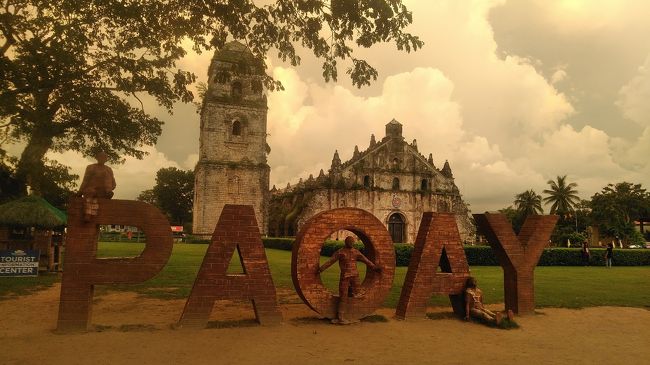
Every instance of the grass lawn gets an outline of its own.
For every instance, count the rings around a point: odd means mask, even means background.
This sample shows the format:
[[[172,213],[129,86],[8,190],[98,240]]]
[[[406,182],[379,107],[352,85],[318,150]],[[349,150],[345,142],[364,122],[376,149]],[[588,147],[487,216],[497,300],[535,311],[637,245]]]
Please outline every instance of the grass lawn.
[[[602,267],[538,267],[535,272],[536,303],[538,307],[550,306],[575,308],[606,305],[619,306],[650,307],[650,267],[644,267],[616,267],[609,269]],[[135,291],[143,295],[159,298],[184,298],[188,296],[208,245],[190,244],[175,244],[171,258],[160,274],[146,282],[140,284],[98,287],[96,291],[116,290]],[[496,266],[473,266],[470,271],[478,280],[483,291],[486,303],[497,303],[503,301],[503,281],[501,268]],[[291,252],[267,248],[266,252],[275,285],[278,289],[294,290],[291,278]],[[0,299],[10,292],[22,294],[39,285],[50,285],[60,278],[56,275],[47,275],[36,278],[0,278]],[[98,257],[136,256],[143,250],[144,244],[108,242],[100,244]],[[385,304],[388,308],[396,306],[407,269],[406,267],[397,267],[393,286]],[[338,284],[338,266],[334,265],[320,276],[327,287],[336,293]],[[434,305],[450,305],[446,296],[433,296],[430,303]],[[238,260],[232,260],[230,271],[241,272]],[[321,257],[322,263],[329,258]]]

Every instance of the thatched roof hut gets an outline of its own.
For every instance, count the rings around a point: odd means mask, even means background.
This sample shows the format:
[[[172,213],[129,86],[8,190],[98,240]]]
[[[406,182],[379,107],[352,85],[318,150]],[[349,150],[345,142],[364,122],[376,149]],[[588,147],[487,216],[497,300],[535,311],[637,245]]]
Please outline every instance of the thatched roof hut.
[[[62,226],[67,223],[67,215],[42,198],[34,195],[25,197],[0,205],[0,225],[31,227],[35,227],[49,229]]]

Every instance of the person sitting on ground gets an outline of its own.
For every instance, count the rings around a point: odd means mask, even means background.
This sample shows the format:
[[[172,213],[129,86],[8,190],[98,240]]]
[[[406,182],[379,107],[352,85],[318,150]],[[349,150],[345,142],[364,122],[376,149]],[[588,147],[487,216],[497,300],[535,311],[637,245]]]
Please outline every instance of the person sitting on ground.
[[[482,291],[478,288],[476,278],[469,276],[466,282],[465,297],[465,319],[468,320],[472,317],[484,320],[489,322],[494,321],[498,326],[501,322],[504,314],[500,312],[495,313],[484,307],[483,302]],[[507,313],[509,320],[513,321],[513,313],[509,309]]]
[[[338,261],[340,269],[339,294],[339,298],[337,310],[337,320],[333,320],[334,323],[338,323],[345,324],[350,322],[344,318],[345,304],[347,304],[350,289],[354,298],[360,296],[358,289],[360,285],[359,278],[359,273],[357,269],[356,262],[361,261],[367,265],[371,269],[378,272],[381,271],[381,268],[368,259],[358,250],[353,247],[355,241],[353,237],[349,236],[345,238],[345,246],[334,253],[330,259],[326,263],[319,267],[317,272],[319,274]]]

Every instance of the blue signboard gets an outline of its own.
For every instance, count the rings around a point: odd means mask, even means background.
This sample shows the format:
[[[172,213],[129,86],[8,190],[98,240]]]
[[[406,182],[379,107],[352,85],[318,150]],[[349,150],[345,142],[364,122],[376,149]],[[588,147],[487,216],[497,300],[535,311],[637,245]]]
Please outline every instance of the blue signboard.
[[[0,252],[0,277],[23,277],[38,276],[38,269],[39,265],[40,251],[36,250],[5,250]]]

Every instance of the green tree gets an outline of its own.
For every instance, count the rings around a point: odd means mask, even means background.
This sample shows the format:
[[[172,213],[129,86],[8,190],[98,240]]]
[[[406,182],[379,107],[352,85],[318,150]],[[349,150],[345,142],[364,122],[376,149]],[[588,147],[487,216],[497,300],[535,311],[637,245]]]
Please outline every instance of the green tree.
[[[543,200],[545,204],[551,204],[550,213],[559,215],[564,217],[575,210],[575,205],[579,202],[580,198],[577,196],[578,191],[574,189],[578,184],[573,182],[567,184],[566,179],[566,175],[562,176],[557,176],[556,180],[548,180],[547,182],[551,189],[546,189],[542,192],[547,195]]]
[[[158,206],[169,218],[172,224],[177,225],[186,225],[192,221],[192,214],[194,190],[194,173],[190,170],[186,171],[171,167],[160,169],[156,175],[156,184],[152,189],[143,191],[136,199]]]
[[[39,190],[32,189],[32,194],[39,195],[56,207],[65,210],[68,198],[75,190],[77,186],[76,183],[78,176],[70,173],[69,168],[60,164],[55,161],[45,159],[44,166],[42,171],[43,175]],[[16,199],[26,194],[27,185],[19,180],[15,176],[15,159],[7,156],[0,151],[0,203]]]
[[[516,209],[524,218],[529,215],[543,214],[543,210],[541,205],[542,201],[542,197],[533,190],[531,189],[516,195],[514,203]]]
[[[327,80],[337,80],[339,59],[350,63],[346,71],[356,86],[367,85],[377,77],[377,71],[363,59],[356,58],[352,46],[369,47],[380,42],[391,42],[404,51],[416,50],[424,44],[416,37],[403,30],[412,22],[412,15],[400,0],[303,0],[277,0],[266,5],[256,5],[253,0],[220,1],[172,0],[165,1],[83,0],[0,0],[0,114],[1,136],[26,145],[16,166],[16,178],[24,182],[29,180],[38,191],[44,180],[44,157],[48,151],[74,150],[88,156],[103,149],[114,163],[124,155],[143,157],[142,146],[154,144],[161,132],[162,122],[146,113],[137,96],[148,94],[171,112],[174,101],[191,102],[194,94],[187,88],[196,80],[195,75],[177,68],[175,63],[187,53],[182,43],[189,39],[196,51],[222,47],[229,38],[241,40],[262,60],[272,47],[281,59],[295,65],[301,63],[294,44],[298,44],[323,61],[323,77]],[[269,89],[281,88],[281,84],[267,77],[263,80]],[[259,67],[267,67],[261,61]]]
[[[499,212],[505,215],[508,220],[511,224],[515,233],[519,233],[525,219],[525,216],[519,211],[511,206],[509,206],[506,208],[500,209]]]
[[[136,199],[150,204],[158,206],[158,205],[153,189],[149,189],[141,192]]]
[[[609,184],[591,198],[591,218],[594,223],[598,225],[600,231],[612,237],[618,237],[627,241],[633,236],[635,231],[634,222],[643,216],[647,217],[650,213],[650,194],[643,188],[641,184],[634,184],[625,182],[614,184]]]

